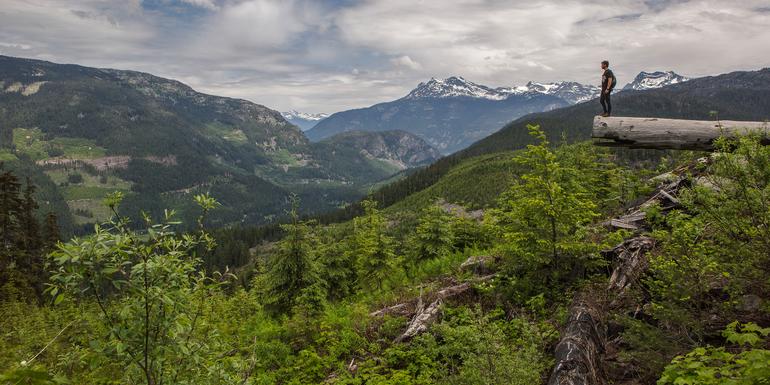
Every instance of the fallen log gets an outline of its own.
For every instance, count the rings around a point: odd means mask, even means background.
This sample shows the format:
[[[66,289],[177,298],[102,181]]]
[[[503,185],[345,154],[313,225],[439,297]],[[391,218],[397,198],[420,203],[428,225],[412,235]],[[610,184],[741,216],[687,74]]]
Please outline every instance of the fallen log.
[[[490,274],[484,276],[478,277],[469,281],[446,287],[445,287],[425,297],[433,299],[428,306],[424,305],[422,292],[417,299],[408,302],[392,305],[370,313],[370,317],[380,317],[388,314],[404,316],[412,316],[405,331],[395,339],[395,343],[406,341],[427,330],[436,319],[440,313],[441,307],[446,299],[459,295],[473,288],[475,284],[481,283],[489,281],[497,276],[496,274]]]
[[[666,212],[680,206],[680,201],[676,196],[681,188],[685,187],[689,182],[685,176],[675,176],[671,182],[661,185],[651,197],[643,203],[629,210],[627,213],[620,217],[612,219],[603,223],[604,226],[612,228],[619,228],[631,230],[639,230],[646,222],[646,215],[645,210],[654,205],[659,205],[662,212]]]
[[[602,322],[597,315],[600,311],[593,305],[584,301],[578,301],[570,308],[570,317],[562,337],[555,350],[555,357],[557,361],[547,385],[600,385],[606,383],[604,374],[601,364],[601,356],[604,352],[604,343],[605,335]]]
[[[705,121],[670,119],[626,117],[604,117],[598,116],[594,118],[592,138],[599,139],[595,144],[602,146],[653,149],[699,150],[710,151],[714,150],[714,141],[721,136],[732,137],[753,133],[761,134],[763,143],[770,144],[770,130],[767,122],[731,121]]]
[[[607,313],[607,305],[603,299],[584,293],[570,307],[570,316],[554,353],[556,362],[547,385],[601,385],[607,383],[602,363],[604,353],[607,326],[599,315]],[[611,297],[622,295],[629,286],[636,281],[647,265],[646,254],[655,244],[652,238],[642,236],[630,239],[609,250],[602,253],[614,260],[615,264],[606,292]]]
[[[435,293],[436,299],[430,303],[427,307],[423,306],[422,295],[418,300],[415,313],[409,323],[405,332],[395,339],[395,343],[406,341],[423,332],[428,330],[429,326],[437,319],[442,305],[445,299],[461,294],[472,288],[474,284],[485,282],[490,280],[497,276],[496,274],[491,274],[464,283],[444,288]]]
[[[653,238],[643,236],[624,241],[619,245],[612,249],[602,252],[605,256],[610,255],[614,257],[616,266],[610,278],[608,286],[608,291],[613,294],[622,295],[630,285],[636,281],[647,266],[647,262],[646,253],[654,247],[655,243]]]

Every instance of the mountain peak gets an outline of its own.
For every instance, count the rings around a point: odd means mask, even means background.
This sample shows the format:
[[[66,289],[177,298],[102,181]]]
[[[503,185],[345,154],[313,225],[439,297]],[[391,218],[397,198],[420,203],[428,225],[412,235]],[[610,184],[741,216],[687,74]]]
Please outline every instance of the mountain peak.
[[[522,86],[504,87],[493,88],[471,82],[460,76],[452,76],[442,80],[432,78],[428,81],[420,83],[417,88],[410,92],[404,99],[442,98],[463,97],[501,101],[513,96],[526,96],[551,95],[561,98],[571,104],[579,103],[599,96],[599,88],[574,82],[539,83],[531,81]]]
[[[316,114],[310,113],[300,112],[296,110],[292,110],[280,113],[288,120],[291,119],[295,119],[297,118],[307,120],[316,121],[324,119],[330,115],[326,113],[320,113]]]
[[[492,100],[502,100],[507,99],[508,95],[491,88],[468,81],[460,76],[452,76],[442,80],[434,78],[432,78],[427,82],[422,82],[406,96],[406,99],[438,98],[461,97],[480,98]]]
[[[320,113],[316,114],[310,113],[299,112],[295,110],[289,110],[291,111],[281,112],[281,115],[289,122],[299,127],[304,131],[308,130],[315,126],[320,121],[330,116],[330,114],[324,113]]]
[[[642,71],[636,76],[634,80],[623,88],[625,90],[643,90],[659,88],[688,81],[691,80],[672,71],[658,71],[650,72]]]

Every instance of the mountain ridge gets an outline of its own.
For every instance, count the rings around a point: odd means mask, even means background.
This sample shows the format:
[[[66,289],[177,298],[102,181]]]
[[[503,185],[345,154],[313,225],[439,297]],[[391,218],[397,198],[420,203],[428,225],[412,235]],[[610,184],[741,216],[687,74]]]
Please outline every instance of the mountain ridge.
[[[141,72],[94,68],[0,55],[0,159],[26,162],[43,169],[63,193],[72,211],[81,213],[74,219],[87,230],[94,221],[106,219],[100,202],[106,193],[117,190],[125,193],[124,210],[138,221],[140,208],[161,216],[163,208],[174,207],[183,215],[192,216],[195,208],[190,204],[179,206],[181,195],[207,191],[227,204],[227,209],[219,210],[212,218],[212,224],[223,225],[237,221],[264,223],[284,214],[289,195],[296,193],[303,199],[308,210],[319,212],[359,198],[369,185],[388,178],[402,169],[394,165],[402,160],[367,157],[355,148],[332,156],[325,152],[326,147],[310,142],[298,127],[286,121],[280,112],[246,100],[203,94],[180,82]]]
[[[332,114],[324,113],[319,113],[317,114],[300,112],[296,110],[287,111],[281,112],[281,115],[289,122],[299,127],[302,131],[306,131],[313,128],[318,122],[329,117]]]
[[[402,130],[418,135],[446,155],[463,149],[486,136],[492,134],[505,124],[527,114],[547,111],[589,101],[598,97],[600,92],[599,87],[571,81],[545,83],[529,82],[522,86],[500,87],[495,88],[472,82],[460,76],[451,76],[445,79],[432,78],[421,83],[402,98],[368,107],[338,112],[320,121],[306,132],[309,139],[316,141],[347,131],[377,131]],[[669,85],[664,80],[656,83],[650,80],[645,83],[648,88]],[[641,74],[636,77],[641,82],[651,76]]]

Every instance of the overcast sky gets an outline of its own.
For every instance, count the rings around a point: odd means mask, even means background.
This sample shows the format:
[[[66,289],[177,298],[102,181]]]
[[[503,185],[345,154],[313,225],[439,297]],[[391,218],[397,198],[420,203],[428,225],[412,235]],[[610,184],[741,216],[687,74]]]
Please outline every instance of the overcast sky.
[[[310,112],[333,112],[400,98],[421,81],[455,75],[490,86],[511,86],[533,81],[573,80],[588,83],[598,83],[598,63],[607,57],[621,83],[627,83],[641,70],[673,70],[688,77],[716,74],[742,69],[758,69],[770,66],[770,0],[427,0],[0,0],[0,54],[95,66],[138,70],[180,80],[203,92],[246,99],[280,110],[294,109]]]

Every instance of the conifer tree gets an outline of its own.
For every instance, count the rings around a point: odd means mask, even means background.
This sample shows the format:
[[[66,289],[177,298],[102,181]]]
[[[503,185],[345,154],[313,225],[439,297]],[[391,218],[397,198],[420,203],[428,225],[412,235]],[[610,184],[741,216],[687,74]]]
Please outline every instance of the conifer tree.
[[[530,134],[540,142],[529,146],[515,160],[529,170],[501,197],[499,209],[492,212],[492,218],[502,231],[503,247],[516,274],[533,277],[531,284],[537,286],[542,280],[535,277],[547,277],[547,281],[563,278],[585,268],[588,261],[594,258],[596,250],[592,242],[587,242],[588,226],[597,216],[596,207],[586,186],[580,182],[579,173],[572,165],[562,164],[551,149],[543,131],[538,126],[529,126]]]
[[[60,230],[58,224],[58,219],[57,215],[53,212],[48,212],[45,219],[44,226],[45,243],[45,247],[49,249],[53,248],[61,239]]]
[[[278,251],[272,256],[267,277],[269,305],[280,313],[290,312],[299,297],[305,293],[308,297],[305,302],[317,301],[317,286],[320,280],[318,268],[313,251],[316,241],[308,223],[300,220],[298,212],[298,198],[292,197],[292,208],[290,212],[291,224],[281,225],[286,234],[284,238],[278,243]],[[313,289],[308,289],[316,285]]]
[[[356,276],[356,270],[352,253],[345,248],[349,245],[345,242],[340,242],[341,235],[337,234],[332,230],[327,228],[321,235],[320,244],[318,250],[319,260],[323,267],[323,276],[326,282],[329,299],[338,300],[352,294],[355,288]]]
[[[10,251],[18,244],[20,233],[20,219],[21,215],[20,210],[22,206],[22,201],[20,197],[21,186],[16,176],[9,171],[5,171],[0,176],[0,248],[6,251]]]
[[[354,219],[354,231],[352,237],[350,250],[354,255],[358,271],[358,286],[365,289],[376,290],[381,289],[386,278],[396,269],[397,259],[394,249],[394,239],[386,234],[387,224],[385,218],[377,208],[377,203],[371,200],[367,200],[362,203],[365,211],[365,215]]]
[[[30,252],[39,250],[41,247],[41,242],[38,222],[35,217],[35,211],[39,207],[33,196],[36,190],[35,185],[31,182],[30,178],[27,178],[23,196],[21,211],[19,219],[19,226],[22,234],[21,238],[22,248]]]
[[[437,205],[434,205],[424,210],[415,231],[414,237],[412,239],[412,252],[415,261],[426,260],[432,259],[444,256],[452,252],[455,239],[452,226],[454,218]]]

